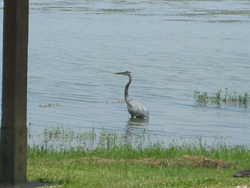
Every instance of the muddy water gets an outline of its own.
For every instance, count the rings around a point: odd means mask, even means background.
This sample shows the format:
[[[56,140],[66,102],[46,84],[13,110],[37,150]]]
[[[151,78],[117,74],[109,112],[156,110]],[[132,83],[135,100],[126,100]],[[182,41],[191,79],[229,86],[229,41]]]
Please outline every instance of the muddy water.
[[[193,97],[194,90],[213,92],[227,87],[230,91],[240,93],[249,92],[250,52],[250,3],[246,1],[111,1],[84,1],[80,0],[70,1],[49,0],[45,1],[30,0],[29,66],[28,101],[28,122],[32,124],[32,134],[40,133],[47,127],[65,126],[77,130],[89,130],[93,128],[97,131],[104,129],[112,131],[123,132],[129,138],[138,133],[145,131],[152,136],[151,141],[162,141],[169,144],[175,138],[181,142],[192,140],[196,136],[200,136],[210,144],[216,139],[226,138],[227,143],[234,144],[249,144],[250,125],[249,120],[250,116],[248,107],[244,108],[237,105],[212,105],[199,106]],[[150,121],[131,120],[124,103],[120,102],[123,98],[123,91],[128,78],[113,73],[127,70],[133,72],[133,80],[129,92],[130,96],[142,102],[150,112]],[[2,36],[2,27],[0,32]]]

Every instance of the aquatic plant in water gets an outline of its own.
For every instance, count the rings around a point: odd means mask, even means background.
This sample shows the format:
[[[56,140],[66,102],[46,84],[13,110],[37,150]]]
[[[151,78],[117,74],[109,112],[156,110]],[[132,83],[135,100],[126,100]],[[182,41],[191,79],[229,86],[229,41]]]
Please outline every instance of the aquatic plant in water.
[[[247,107],[247,105],[250,100],[250,94],[246,92],[243,94],[237,94],[236,92],[230,93],[228,88],[224,88],[226,89],[220,89],[217,91],[211,94],[207,93],[209,92],[194,91],[194,97],[199,105],[205,105],[210,102],[210,103],[214,103],[219,105],[222,103],[237,103],[240,105],[244,105],[244,107]]]
[[[178,148],[180,145],[189,147],[190,145],[195,151],[198,147],[201,150],[205,150],[211,148],[201,136],[181,137],[176,139],[172,139],[168,136],[164,136],[163,138],[157,138],[157,135],[151,134],[145,130],[134,134],[130,137],[127,137],[126,133],[118,131],[112,131],[103,129],[95,129],[94,127],[88,130],[82,129],[75,130],[71,128],[63,126],[55,127],[48,127],[44,129],[42,133],[37,134],[31,133],[29,140],[30,141],[29,148],[36,148],[40,150],[47,151],[68,151],[72,150],[89,151],[103,151],[122,148],[127,150],[130,149],[140,150],[156,148],[160,150],[164,148]],[[226,138],[218,137],[213,140],[223,146],[226,141]],[[216,145],[214,142],[212,145]]]
[[[44,146],[42,147],[46,149],[59,150],[64,149],[66,150],[72,148],[81,148],[85,150],[92,150],[98,148],[106,149],[119,146],[123,146],[125,145],[129,147],[141,148],[144,145],[153,144],[150,142],[150,138],[146,139],[147,135],[146,130],[141,133],[134,134],[133,137],[127,138],[126,133],[118,131],[119,132],[102,129],[94,129],[94,128],[87,130],[81,130],[83,129],[75,130],[71,129],[73,128],[66,127],[62,125],[57,127],[48,127],[43,130],[43,132],[37,135],[30,134],[29,139],[30,137],[31,147]]]

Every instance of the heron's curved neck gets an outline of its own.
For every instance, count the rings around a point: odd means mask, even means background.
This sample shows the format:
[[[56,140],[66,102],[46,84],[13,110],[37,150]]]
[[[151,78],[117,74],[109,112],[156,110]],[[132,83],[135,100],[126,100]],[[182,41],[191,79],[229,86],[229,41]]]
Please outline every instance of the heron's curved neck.
[[[126,84],[124,93],[125,101],[128,102],[129,98],[128,91],[130,83],[131,85],[132,79],[132,75],[128,75],[129,77],[129,82]]]

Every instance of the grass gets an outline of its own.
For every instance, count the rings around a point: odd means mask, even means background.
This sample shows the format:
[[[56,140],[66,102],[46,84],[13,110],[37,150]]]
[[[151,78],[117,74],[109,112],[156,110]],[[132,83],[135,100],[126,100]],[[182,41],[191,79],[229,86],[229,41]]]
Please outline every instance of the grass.
[[[220,169],[212,170],[208,168],[204,168],[174,167],[170,168],[162,167],[152,167],[139,164],[133,164],[117,162],[115,163],[104,164],[84,163],[80,161],[65,161],[58,161],[60,162],[50,161],[44,161],[35,168],[30,167],[28,177],[32,173],[32,181],[42,181],[51,182],[58,185],[56,187],[204,187],[208,186],[221,187],[234,187],[238,185],[249,185],[248,179],[236,179],[231,177],[232,170],[226,170]]]
[[[152,187],[223,187],[250,186],[249,178],[233,178],[232,174],[237,171],[243,170],[249,168],[250,157],[250,152],[246,146],[237,146],[231,147],[221,142],[216,142],[212,146],[208,146],[198,137],[190,143],[184,143],[180,145],[175,142],[170,143],[168,146],[158,143],[145,146],[138,142],[134,145],[122,143],[122,136],[113,132],[103,130],[100,134],[92,130],[84,133],[76,132],[63,127],[57,128],[49,128],[45,130],[42,137],[47,139],[44,144],[29,146],[28,151],[28,181],[49,182],[58,187]],[[71,148],[67,143],[65,148],[49,144],[64,140],[72,143],[76,139],[80,140],[77,146]],[[88,148],[87,143],[92,145]]]
[[[235,92],[231,93],[228,88],[224,88],[226,89],[220,89],[217,91],[211,94],[207,93],[209,92],[194,91],[194,98],[196,99],[197,103],[201,105],[205,105],[209,103],[209,102],[212,103],[219,105],[222,103],[238,103],[240,107],[241,106],[246,107],[250,100],[250,94],[246,92],[242,94],[238,94]]]

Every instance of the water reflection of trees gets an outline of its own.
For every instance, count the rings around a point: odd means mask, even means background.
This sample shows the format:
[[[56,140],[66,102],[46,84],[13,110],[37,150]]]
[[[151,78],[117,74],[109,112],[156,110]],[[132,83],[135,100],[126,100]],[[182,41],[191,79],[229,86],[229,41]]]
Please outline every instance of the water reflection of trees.
[[[144,143],[146,138],[149,138],[147,137],[148,133],[148,127],[149,119],[139,118],[129,118],[125,126],[124,135],[124,144],[128,144],[138,146],[139,143],[140,145]]]

